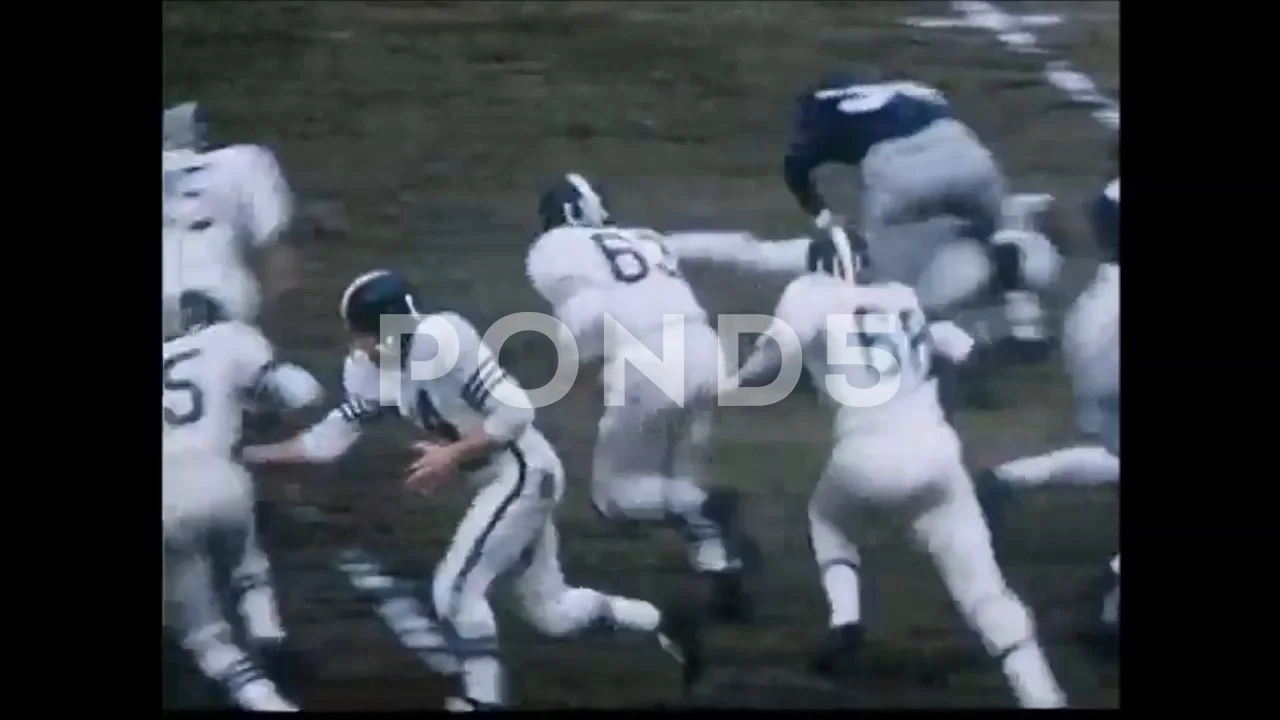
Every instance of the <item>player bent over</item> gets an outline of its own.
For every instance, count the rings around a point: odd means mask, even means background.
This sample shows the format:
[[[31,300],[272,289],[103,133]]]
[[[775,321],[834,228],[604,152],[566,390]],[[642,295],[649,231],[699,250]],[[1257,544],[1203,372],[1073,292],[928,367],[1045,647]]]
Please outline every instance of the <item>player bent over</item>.
[[[599,422],[592,467],[592,497],[595,508],[606,518],[671,524],[684,534],[693,570],[710,578],[713,613],[723,620],[744,620],[751,606],[743,582],[744,556],[753,556],[754,542],[743,533],[738,519],[739,495],[734,489],[707,487],[715,394],[723,362],[718,336],[659,233],[644,227],[616,225],[602,195],[582,176],[572,172],[558,179],[543,193],[538,207],[544,231],[527,251],[526,271],[531,283],[572,335],[584,364],[602,360],[606,402]],[[669,334],[681,336],[683,354],[670,380],[678,397],[668,395],[669,385],[657,383],[627,364],[632,351],[665,357],[676,349],[663,347]],[[626,332],[616,344],[605,341],[617,327]]]
[[[249,553],[253,526],[253,492],[250,476],[231,459],[233,446],[239,441],[245,395],[257,401],[273,400],[294,409],[319,401],[321,386],[301,368],[273,362],[271,346],[255,328],[226,318],[219,305],[200,293],[186,292],[179,299],[185,333],[163,344],[162,465],[162,509],[164,540],[164,624],[175,632],[182,647],[192,654],[200,670],[223,687],[240,707],[251,710],[295,710],[245,651],[237,645],[221,609],[221,591],[232,583],[232,577],[216,578],[209,552],[214,546],[238,559]]]
[[[774,376],[783,363],[801,360],[821,386],[821,394],[836,405],[835,448],[809,504],[810,539],[832,611],[829,641],[814,660],[815,669],[825,673],[862,644],[857,550],[840,529],[849,508],[863,502],[907,514],[916,543],[931,555],[943,581],[965,620],[979,635],[991,656],[999,659],[1021,707],[1063,707],[1065,700],[1039,646],[1030,612],[1006,585],[992,553],[989,534],[963,464],[959,438],[945,419],[931,371],[934,351],[957,363],[972,349],[973,339],[952,323],[927,324],[914,291],[900,284],[853,285],[854,273],[842,262],[832,275],[815,271],[790,282],[779,302],[773,322],[791,327],[799,339],[799,347],[762,340],[739,374],[740,382],[749,385]],[[850,395],[893,383],[898,387],[885,401],[869,402]],[[828,318],[849,318],[854,332],[831,333],[840,343],[829,348]],[[844,337],[856,344],[846,348]]]
[[[433,629],[460,669],[461,695],[450,699],[448,708],[469,710],[495,708],[507,705],[494,613],[488,601],[489,589],[500,575],[515,574],[515,589],[525,618],[545,634],[561,638],[596,626],[654,633],[664,648],[683,663],[686,684],[696,679],[702,661],[695,618],[685,613],[664,613],[650,603],[567,585],[561,569],[553,514],[563,494],[564,472],[555,451],[533,424],[534,413],[526,393],[505,371],[469,321],[454,313],[420,314],[412,287],[400,274],[378,270],[355,279],[341,298],[340,313],[352,335],[352,350],[343,367],[345,401],[317,426],[281,444],[245,448],[245,458],[257,461],[330,461],[347,451],[361,435],[363,425],[394,410],[420,427],[428,438],[414,446],[419,456],[410,468],[406,488],[425,493],[460,473],[477,492],[432,580],[432,603],[441,626]],[[413,330],[406,334],[383,330],[384,317],[409,318]]]

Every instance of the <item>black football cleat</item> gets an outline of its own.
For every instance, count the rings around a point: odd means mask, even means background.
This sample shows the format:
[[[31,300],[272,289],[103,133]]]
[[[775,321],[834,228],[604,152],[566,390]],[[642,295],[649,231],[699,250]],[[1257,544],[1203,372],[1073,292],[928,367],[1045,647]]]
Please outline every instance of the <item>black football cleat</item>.
[[[826,636],[811,661],[810,667],[813,672],[821,676],[829,678],[848,668],[853,660],[857,658],[861,649],[865,643],[865,629],[859,622],[830,628]]]
[[[682,691],[687,695],[702,676],[704,669],[703,653],[700,622],[697,614],[682,607],[675,607],[662,610],[662,617],[658,630],[658,638],[661,648],[682,664]]]
[[[291,698],[298,697],[314,675],[314,668],[305,654],[297,647],[290,637],[281,642],[272,642],[257,644],[253,647],[267,676],[273,681],[284,695]]]
[[[720,622],[739,623],[749,621],[753,614],[754,606],[749,594],[745,591],[743,573],[739,570],[709,574],[711,579],[709,612],[712,618]]]
[[[759,544],[742,530],[740,516],[741,495],[737,490],[718,488],[709,491],[701,509],[703,516],[718,527],[730,559],[748,570],[758,570],[762,562],[762,555]]]

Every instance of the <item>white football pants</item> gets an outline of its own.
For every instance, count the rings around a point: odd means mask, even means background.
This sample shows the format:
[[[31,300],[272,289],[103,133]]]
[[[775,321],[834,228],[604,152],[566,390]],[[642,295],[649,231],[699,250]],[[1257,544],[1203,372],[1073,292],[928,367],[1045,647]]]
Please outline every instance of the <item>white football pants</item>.
[[[215,578],[211,555],[218,553],[235,558],[244,555],[252,527],[253,507],[251,479],[243,468],[225,458],[212,455],[185,453],[164,456],[162,472],[162,508],[164,547],[164,623],[175,632],[181,645],[192,654],[200,670],[208,677],[223,684],[247,709],[292,709],[278,695],[244,650],[235,644],[230,625],[222,614],[220,589],[228,586],[230,578]]]
[[[506,702],[503,674],[498,655],[497,624],[487,596],[495,580],[505,575],[514,575],[514,588],[523,616],[542,633],[559,638],[596,626],[618,627],[645,632],[655,632],[661,619],[659,609],[646,602],[604,594],[590,589],[568,586],[558,559],[558,538],[552,516],[564,489],[563,469],[555,457],[529,458],[517,447],[497,457],[497,478],[478,492],[458,527],[446,555],[435,570],[432,587],[432,602],[460,665],[468,699],[481,706],[499,706]]]
[[[607,518],[673,522],[687,536],[692,566],[698,571],[719,572],[731,568],[719,528],[701,513],[706,494],[703,488],[707,475],[718,375],[722,362],[718,336],[705,322],[684,325],[683,377],[648,378],[633,366],[624,366],[622,378],[609,378],[608,373],[617,371],[617,366],[606,368],[606,398],[593,457],[592,498],[596,509]],[[661,334],[639,338],[657,356],[664,357]]]
[[[989,654],[1003,660],[1006,675],[1022,707],[1057,707],[1063,704],[1062,694],[1037,642],[1032,616],[1016,595],[1008,588],[994,557],[989,533],[961,458],[960,442],[951,428],[943,424],[902,434],[885,432],[848,436],[839,440],[809,505],[811,543],[822,579],[832,602],[833,620],[843,611],[836,605],[857,589],[830,587],[827,576],[833,568],[857,568],[858,552],[840,528],[849,508],[858,503],[871,503],[904,515],[911,527],[916,544],[930,554],[949,593],[969,626],[979,634]],[[857,583],[856,571],[835,573],[847,583]]]

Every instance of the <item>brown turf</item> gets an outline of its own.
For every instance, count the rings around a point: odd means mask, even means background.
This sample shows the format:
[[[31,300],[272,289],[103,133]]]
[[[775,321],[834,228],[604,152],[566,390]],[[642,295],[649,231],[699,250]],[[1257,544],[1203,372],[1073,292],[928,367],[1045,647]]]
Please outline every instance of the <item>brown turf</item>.
[[[939,86],[1001,158],[1018,189],[1055,192],[1074,253],[1093,252],[1079,209],[1105,172],[1104,132],[1082,109],[1069,107],[1037,77],[1040,60],[1011,56],[982,30],[914,30],[898,23],[904,15],[946,15],[946,3],[892,2],[510,2],[164,3],[164,98],[205,102],[219,140],[269,143],[301,198],[305,286],[289,303],[270,308],[264,324],[288,356],[313,367],[335,390],[343,350],[336,301],[346,281],[372,266],[402,267],[435,303],[461,311],[482,326],[510,311],[544,309],[522,278],[522,251],[535,230],[535,195],[543,178],[576,169],[607,182],[619,214],[656,227],[722,226],[790,235],[806,224],[781,184],[779,164],[790,99],[797,88],[835,67],[898,75]],[[875,517],[857,517],[852,528],[865,553],[866,616],[872,631],[867,670],[835,686],[809,678],[802,667],[827,618],[805,541],[805,503],[827,445],[827,419],[802,395],[768,410],[732,409],[722,413],[717,431],[717,477],[747,492],[749,524],[762,537],[768,570],[756,582],[760,605],[755,625],[712,631],[708,648],[715,664],[696,703],[769,707],[1010,706],[1003,678],[961,624],[928,565]],[[325,531],[275,526],[270,534],[288,621],[316,658],[325,679],[307,694],[308,707],[438,708],[442,687],[397,647],[324,566],[332,549],[353,538],[403,554],[425,571],[442,552],[466,496],[460,489],[423,502],[398,491],[406,433],[373,437],[338,468],[265,474],[263,495],[279,502],[291,484],[305,481],[304,500],[344,510],[344,522]],[[1118,667],[1087,660],[1072,638],[1087,621],[1079,593],[1117,543],[1117,504],[1113,491],[1051,491],[1029,495],[1012,518],[1009,581],[1035,610],[1050,658],[1075,705],[1117,706]],[[647,598],[687,587],[682,548],[670,533],[627,535],[593,515],[586,498],[586,474],[599,395],[585,378],[569,397],[539,417],[567,461],[572,485],[560,517],[566,571],[578,583]],[[550,642],[503,611],[502,632],[518,701],[526,707],[610,707],[678,703],[676,672],[657,649],[632,637]],[[965,414],[960,427],[975,466],[1059,445],[1072,438],[1069,392],[1056,364],[1004,376],[1001,390],[1012,410]],[[1084,13],[1044,36],[1113,93],[1118,85],[1118,12],[1116,3],[1014,3]],[[775,297],[729,275],[696,277],[712,311],[768,311]],[[547,347],[533,340],[503,357],[527,383],[545,377]],[[1073,268],[1068,284],[1078,288],[1083,271]],[[845,207],[851,194],[832,192]]]

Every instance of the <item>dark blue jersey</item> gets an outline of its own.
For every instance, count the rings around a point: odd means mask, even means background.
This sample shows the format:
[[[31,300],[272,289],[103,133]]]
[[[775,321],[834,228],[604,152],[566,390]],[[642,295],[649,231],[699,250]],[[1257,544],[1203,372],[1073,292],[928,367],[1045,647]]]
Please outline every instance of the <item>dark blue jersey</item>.
[[[826,163],[859,165],[873,146],[884,141],[908,137],[921,131],[937,120],[950,117],[950,111],[941,93],[929,87],[912,82],[860,83],[848,76],[838,76],[801,95],[797,103],[791,138],[784,164],[784,175],[788,187],[809,215],[816,215],[826,206],[811,180],[813,170]]]
[[[1095,201],[1093,205],[1092,217],[1102,262],[1120,264],[1120,181],[1118,177],[1109,183]]]

